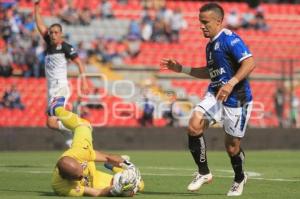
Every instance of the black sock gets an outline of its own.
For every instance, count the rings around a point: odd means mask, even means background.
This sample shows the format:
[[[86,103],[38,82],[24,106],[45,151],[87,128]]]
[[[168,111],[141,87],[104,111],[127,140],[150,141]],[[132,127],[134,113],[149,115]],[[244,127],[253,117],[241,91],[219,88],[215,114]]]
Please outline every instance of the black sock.
[[[234,181],[240,183],[244,178],[243,164],[245,157],[245,155],[242,149],[240,149],[239,153],[234,156],[230,156],[232,167],[233,169],[235,174]]]
[[[206,153],[206,147],[205,140],[203,136],[192,136],[188,135],[189,144],[189,148],[192,155],[196,164],[197,164],[199,173],[203,175],[207,174],[210,172],[208,167]]]

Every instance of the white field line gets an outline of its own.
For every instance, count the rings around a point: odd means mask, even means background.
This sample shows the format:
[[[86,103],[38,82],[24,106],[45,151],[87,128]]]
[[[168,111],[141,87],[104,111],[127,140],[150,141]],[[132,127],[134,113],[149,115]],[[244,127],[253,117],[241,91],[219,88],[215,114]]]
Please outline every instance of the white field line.
[[[154,172],[142,172],[143,177],[144,176],[160,176],[181,177],[190,177],[193,175],[189,174],[185,174],[176,172],[172,173],[174,172],[155,173],[155,169],[156,170],[167,171],[195,171],[195,169],[187,168],[182,168],[162,167],[140,167],[141,170],[150,170],[154,171]],[[249,171],[251,172],[246,171],[249,177],[249,179],[256,180],[270,181],[287,182],[300,182],[300,179],[291,179],[273,178],[269,178],[257,177],[262,175],[260,173]],[[13,168],[15,169],[4,168],[0,168],[0,172],[19,173],[41,174],[52,174],[52,168],[48,170],[25,170],[19,169]],[[230,170],[215,170],[212,172],[223,173],[229,173],[231,174],[234,173]],[[230,175],[214,175],[214,177],[219,178],[231,178],[234,176]]]

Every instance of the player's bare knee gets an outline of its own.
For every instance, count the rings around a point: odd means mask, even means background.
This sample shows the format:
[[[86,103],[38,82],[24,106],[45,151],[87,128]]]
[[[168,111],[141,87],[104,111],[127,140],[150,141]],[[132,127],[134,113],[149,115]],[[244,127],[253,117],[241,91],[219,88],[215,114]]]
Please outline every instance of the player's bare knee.
[[[199,125],[189,124],[187,131],[190,136],[199,136],[203,134],[204,130],[201,125]]]
[[[240,150],[241,149],[237,146],[228,145],[227,147],[226,145],[226,150],[229,156],[233,156],[237,154]]]

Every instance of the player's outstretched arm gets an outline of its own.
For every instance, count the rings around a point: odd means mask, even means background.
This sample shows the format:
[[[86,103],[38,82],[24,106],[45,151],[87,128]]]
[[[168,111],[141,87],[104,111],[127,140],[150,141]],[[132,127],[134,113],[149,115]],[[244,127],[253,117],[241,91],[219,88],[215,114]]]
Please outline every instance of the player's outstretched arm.
[[[85,67],[81,60],[78,57],[76,58],[73,60],[72,60],[77,66],[79,70],[79,72],[81,76],[81,91],[85,94],[89,93],[88,92],[88,85],[86,77],[84,73],[85,73]]]
[[[166,70],[167,69],[180,73],[184,73],[197,78],[204,79],[209,79],[210,77],[206,67],[196,68],[187,67],[183,67],[180,63],[173,59],[171,59],[165,58],[161,60],[160,65],[162,70]]]
[[[115,155],[109,154],[99,151],[95,151],[96,155],[96,157],[95,161],[98,162],[104,162],[112,164],[113,166],[117,166],[120,167],[120,164],[124,163],[125,160],[119,155]]]
[[[47,27],[44,22],[41,16],[40,11],[40,0],[34,0],[34,14],[35,20],[38,30],[42,36],[43,35],[46,33],[47,29]]]

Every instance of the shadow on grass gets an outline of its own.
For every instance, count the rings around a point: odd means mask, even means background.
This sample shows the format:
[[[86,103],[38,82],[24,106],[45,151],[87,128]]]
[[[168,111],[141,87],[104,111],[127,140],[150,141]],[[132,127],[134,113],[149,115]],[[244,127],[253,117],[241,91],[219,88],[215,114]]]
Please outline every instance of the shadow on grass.
[[[199,196],[212,195],[221,196],[225,194],[221,193],[219,194],[213,193],[215,194],[210,194],[204,193],[206,194],[194,192],[165,192],[149,191],[145,191],[141,194],[144,195],[158,195],[179,196]]]
[[[0,189],[0,192],[14,192],[19,194],[20,193],[36,193],[36,195],[41,196],[57,196],[54,192],[40,191],[28,190],[24,190],[8,189]]]

